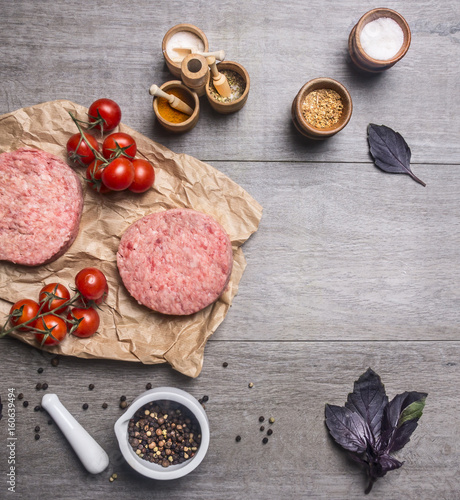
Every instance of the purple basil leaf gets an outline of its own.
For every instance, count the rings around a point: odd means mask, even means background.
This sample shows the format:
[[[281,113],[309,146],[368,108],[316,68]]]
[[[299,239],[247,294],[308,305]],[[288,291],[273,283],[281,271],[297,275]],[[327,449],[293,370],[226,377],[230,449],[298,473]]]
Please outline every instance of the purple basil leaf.
[[[360,415],[344,407],[326,404],[326,424],[331,435],[337,443],[347,450],[358,453],[362,453],[366,450],[370,433],[367,424]]]
[[[384,455],[379,456],[378,463],[376,468],[374,468],[376,478],[377,477],[382,477],[389,471],[394,470],[401,467],[404,463],[397,460],[393,457],[387,454],[382,454]]]
[[[374,438],[374,442],[379,437],[382,418],[384,410],[388,403],[388,398],[385,392],[385,388],[379,376],[370,368],[354,383],[354,392],[349,394],[345,407],[352,411],[361,415],[364,420],[367,424]]]
[[[389,452],[397,451],[401,449],[408,443],[413,432],[418,425],[418,421],[422,414],[427,394],[414,391],[410,392],[405,392],[394,397],[385,410],[382,421],[382,426],[381,447]]]
[[[405,140],[401,135],[390,128],[383,125],[379,126],[375,124],[369,124],[367,129],[368,133],[368,139],[370,152],[377,167],[386,172],[391,173],[406,174],[410,176],[421,185],[426,186],[426,184],[413,174],[410,167],[411,151]]]

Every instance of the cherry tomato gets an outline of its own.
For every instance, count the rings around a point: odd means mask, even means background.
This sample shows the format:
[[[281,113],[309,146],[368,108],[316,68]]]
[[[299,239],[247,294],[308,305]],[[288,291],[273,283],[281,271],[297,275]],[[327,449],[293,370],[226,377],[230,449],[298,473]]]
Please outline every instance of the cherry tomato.
[[[89,122],[99,122],[95,127],[103,131],[109,131],[115,129],[121,121],[121,110],[118,104],[113,100],[105,98],[101,98],[92,103],[89,108],[88,112]]]
[[[103,155],[107,160],[114,156],[120,155],[125,156],[129,158],[134,158],[137,151],[137,146],[135,140],[128,134],[121,132],[115,132],[106,137],[103,143],[102,149]]]
[[[10,317],[10,321],[13,326],[17,326],[27,322],[33,319],[38,313],[40,307],[38,303],[32,300],[28,299],[22,299],[13,305],[10,311],[10,315],[17,311],[21,312],[21,314],[15,315]],[[33,322],[19,329],[20,330],[25,331],[29,325],[33,327]]]
[[[78,337],[82,338],[86,338],[91,336],[95,334],[100,324],[100,318],[98,313],[95,309],[91,308],[72,308],[68,315],[68,321],[73,322],[71,321],[80,320],[76,328],[72,332],[72,334]]]
[[[68,289],[64,285],[57,283],[50,283],[42,288],[39,294],[39,303],[41,304],[47,301],[43,307],[42,312],[51,312],[57,313],[62,312],[65,307],[59,307],[70,299],[70,294]],[[47,294],[52,294],[57,297],[49,300],[49,295]]]
[[[34,327],[35,328],[44,332],[45,333],[36,333],[35,336],[38,342],[42,345],[57,345],[64,339],[67,333],[67,326],[64,320],[52,314],[48,314],[40,318],[35,322]]]
[[[76,276],[75,281],[76,287],[85,299],[96,301],[102,297],[108,288],[106,277],[98,268],[89,267],[81,270]]]
[[[73,161],[82,163],[86,165],[90,164],[95,158],[94,153],[79,133],[77,133],[70,137],[67,143],[67,150],[69,158]],[[95,151],[99,151],[99,146],[97,141],[95,137],[88,133],[85,133],[84,135]]]
[[[101,178],[102,172],[104,168],[100,166],[106,164],[100,160],[95,160],[87,167],[86,174],[86,178],[91,188],[96,191],[103,194],[107,193],[111,191],[108,187],[104,185]]]
[[[147,161],[143,159],[136,159],[132,161],[134,169],[134,179],[132,183],[128,188],[131,191],[135,193],[142,193],[146,191],[151,188],[154,182],[155,178],[155,174],[153,166]]]
[[[135,174],[133,164],[126,158],[120,157],[111,161],[104,169],[101,175],[102,181],[106,187],[114,191],[121,191],[127,189],[132,184]]]

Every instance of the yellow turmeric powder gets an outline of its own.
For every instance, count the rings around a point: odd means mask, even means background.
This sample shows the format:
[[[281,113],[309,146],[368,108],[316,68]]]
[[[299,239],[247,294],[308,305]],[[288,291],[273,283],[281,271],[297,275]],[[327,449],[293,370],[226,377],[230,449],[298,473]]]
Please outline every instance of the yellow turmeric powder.
[[[164,98],[158,97],[158,111],[162,118],[171,123],[181,123],[185,121],[190,118],[190,116],[171,107],[168,101]],[[193,108],[194,107],[194,103],[188,94],[180,88],[172,88],[165,91],[169,94],[177,97],[188,105]]]

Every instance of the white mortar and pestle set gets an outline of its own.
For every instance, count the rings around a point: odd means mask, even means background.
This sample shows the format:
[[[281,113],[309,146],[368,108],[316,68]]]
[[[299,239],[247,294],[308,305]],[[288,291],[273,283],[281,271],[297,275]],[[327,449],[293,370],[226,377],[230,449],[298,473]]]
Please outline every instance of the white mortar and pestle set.
[[[210,435],[209,422],[206,414],[202,406],[193,396],[182,390],[170,387],[160,387],[145,392],[136,398],[129,406],[125,412],[116,422],[114,428],[121,452],[127,463],[135,470],[141,474],[152,479],[165,480],[175,479],[186,475],[196,468],[203,460],[209,447]],[[146,461],[137,455],[129,443],[128,426],[130,420],[138,410],[148,403],[158,401],[167,401],[171,406],[188,410],[196,420],[201,430],[201,443],[194,457],[180,464],[170,466],[166,468],[160,465]],[[42,406],[48,413],[59,427],[87,471],[92,474],[98,474],[104,471],[109,465],[109,458],[107,453],[70,413],[60,401],[56,394],[46,394],[42,399]]]

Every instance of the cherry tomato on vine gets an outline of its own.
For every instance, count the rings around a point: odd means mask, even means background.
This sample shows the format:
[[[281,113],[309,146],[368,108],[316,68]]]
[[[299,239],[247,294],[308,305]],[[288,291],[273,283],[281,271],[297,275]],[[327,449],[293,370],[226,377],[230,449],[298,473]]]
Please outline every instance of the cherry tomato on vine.
[[[127,189],[132,184],[135,174],[133,164],[126,158],[120,157],[111,161],[104,169],[101,175],[102,181],[106,187],[114,191],[121,191]]]
[[[87,167],[86,174],[86,178],[91,188],[97,192],[105,194],[111,191],[108,187],[104,185],[101,178],[102,172],[104,168],[100,166],[105,164],[100,160],[95,160]]]
[[[76,276],[75,281],[76,287],[82,295],[84,299],[97,301],[103,297],[106,292],[106,288],[108,289],[107,281],[105,275],[99,269],[91,267],[82,269]]]
[[[61,306],[70,299],[70,294],[68,289],[64,285],[57,283],[51,283],[46,285],[40,290],[39,297],[39,304],[46,302],[42,310],[44,312],[48,312],[52,311],[56,313],[62,312],[65,307],[59,307]],[[56,296],[55,298],[49,299],[50,296],[47,294],[52,294]]]
[[[68,141],[66,146],[69,158],[75,162],[80,162],[86,165],[90,164],[95,158],[94,153],[79,133],[76,133],[70,137]],[[99,146],[97,141],[95,137],[88,133],[85,133],[84,135],[95,151],[99,151]]]
[[[121,110],[118,104],[113,100],[106,98],[101,98],[92,103],[89,108],[88,113],[89,121],[94,123],[97,122],[96,128],[103,131],[110,131],[116,128],[119,124],[121,120]]]
[[[34,327],[35,328],[44,332],[45,333],[36,333],[35,336],[38,342],[43,345],[57,345],[64,339],[67,333],[67,326],[64,320],[52,314],[48,314],[40,318],[35,322]]]
[[[147,161],[143,159],[136,159],[132,161],[134,169],[134,180],[128,188],[131,191],[135,193],[142,193],[146,191],[151,188],[154,182],[155,178],[155,174],[153,166]]]
[[[71,329],[72,322],[75,322],[75,320],[80,320],[76,328],[72,332],[72,334],[80,338],[86,338],[94,335],[99,327],[100,323],[100,318],[98,313],[95,309],[91,308],[72,308],[68,315],[69,326]]]
[[[135,140],[128,134],[121,132],[115,132],[106,137],[103,143],[102,150],[104,158],[109,159],[114,156],[116,156],[122,148],[121,156],[125,156],[129,158],[134,158],[137,151],[137,146]]]
[[[22,299],[14,304],[11,308],[10,315],[12,315],[16,311],[20,311],[14,315],[10,317],[10,321],[13,326],[21,325],[33,319],[38,313],[40,307],[38,303],[30,299]],[[33,326],[32,322],[19,330],[25,331],[29,325]],[[19,316],[19,314],[22,307],[22,311]]]

